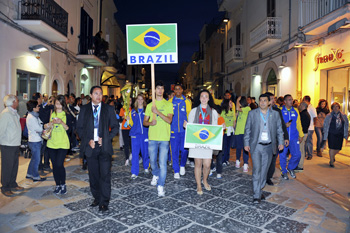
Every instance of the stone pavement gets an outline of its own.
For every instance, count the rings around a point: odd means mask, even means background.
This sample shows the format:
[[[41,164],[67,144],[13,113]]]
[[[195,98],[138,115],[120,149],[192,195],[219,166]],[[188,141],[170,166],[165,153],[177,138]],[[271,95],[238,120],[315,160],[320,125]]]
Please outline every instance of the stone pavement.
[[[110,210],[104,214],[98,213],[98,207],[93,208],[89,206],[93,200],[89,191],[88,176],[87,172],[81,170],[80,161],[76,158],[66,163],[68,192],[66,195],[53,195],[54,182],[51,173],[47,175],[48,181],[33,184],[30,180],[25,180],[25,173],[29,160],[21,158],[21,163],[19,176],[20,184],[26,188],[25,192],[11,198],[0,195],[0,232],[133,232],[271,232],[349,232],[349,212],[322,195],[307,187],[297,179],[285,181],[281,179],[277,171],[273,180],[276,186],[265,186],[264,193],[268,198],[259,205],[252,205],[252,198],[251,172],[247,174],[231,165],[224,168],[223,179],[216,179],[216,174],[209,178],[209,183],[212,187],[211,191],[204,190],[203,196],[197,196],[193,168],[186,167],[186,175],[179,180],[174,180],[172,170],[168,166],[168,173],[165,187],[166,195],[163,199],[158,197],[156,188],[150,185],[151,175],[141,173],[136,180],[130,179],[130,167],[124,167],[123,153],[117,150],[112,168],[112,199],[109,206]]]

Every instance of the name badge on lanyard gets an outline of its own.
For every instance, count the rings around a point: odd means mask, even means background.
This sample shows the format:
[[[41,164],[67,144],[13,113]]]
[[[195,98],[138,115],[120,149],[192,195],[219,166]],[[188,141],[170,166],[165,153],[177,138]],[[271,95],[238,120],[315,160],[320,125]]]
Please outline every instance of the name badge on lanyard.
[[[265,118],[261,112],[260,111],[260,115],[264,123],[263,128],[261,135],[261,141],[268,141],[269,138],[268,137],[267,122],[269,116],[269,112],[268,111],[267,116],[266,120]]]

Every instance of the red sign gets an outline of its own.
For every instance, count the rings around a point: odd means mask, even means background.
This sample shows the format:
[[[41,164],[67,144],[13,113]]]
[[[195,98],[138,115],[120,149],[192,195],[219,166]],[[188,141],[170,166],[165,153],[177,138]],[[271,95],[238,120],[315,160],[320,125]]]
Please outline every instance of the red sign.
[[[314,71],[317,71],[319,64],[330,62],[334,62],[337,61],[340,63],[344,62],[345,60],[346,59],[342,59],[343,51],[345,50],[341,49],[331,49],[331,51],[332,53],[327,55],[321,56],[320,52],[315,55],[315,66]]]

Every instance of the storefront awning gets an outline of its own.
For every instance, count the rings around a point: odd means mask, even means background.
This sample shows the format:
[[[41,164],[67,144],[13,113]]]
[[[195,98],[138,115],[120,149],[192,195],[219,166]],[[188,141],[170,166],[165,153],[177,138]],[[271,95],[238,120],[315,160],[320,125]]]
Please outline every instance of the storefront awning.
[[[116,76],[116,75],[107,71],[104,71],[101,76],[100,86],[101,84],[101,86],[116,87],[120,87],[120,85]]]

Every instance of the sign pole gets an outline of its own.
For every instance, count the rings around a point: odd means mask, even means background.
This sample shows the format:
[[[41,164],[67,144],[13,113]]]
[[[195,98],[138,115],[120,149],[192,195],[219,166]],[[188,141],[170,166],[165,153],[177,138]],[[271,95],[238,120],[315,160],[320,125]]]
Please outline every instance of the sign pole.
[[[155,107],[156,107],[155,98],[155,71],[154,63],[152,63],[151,66],[151,86],[152,90],[151,88],[152,92],[152,106]],[[153,119],[156,119],[156,116],[154,112],[153,115]]]

